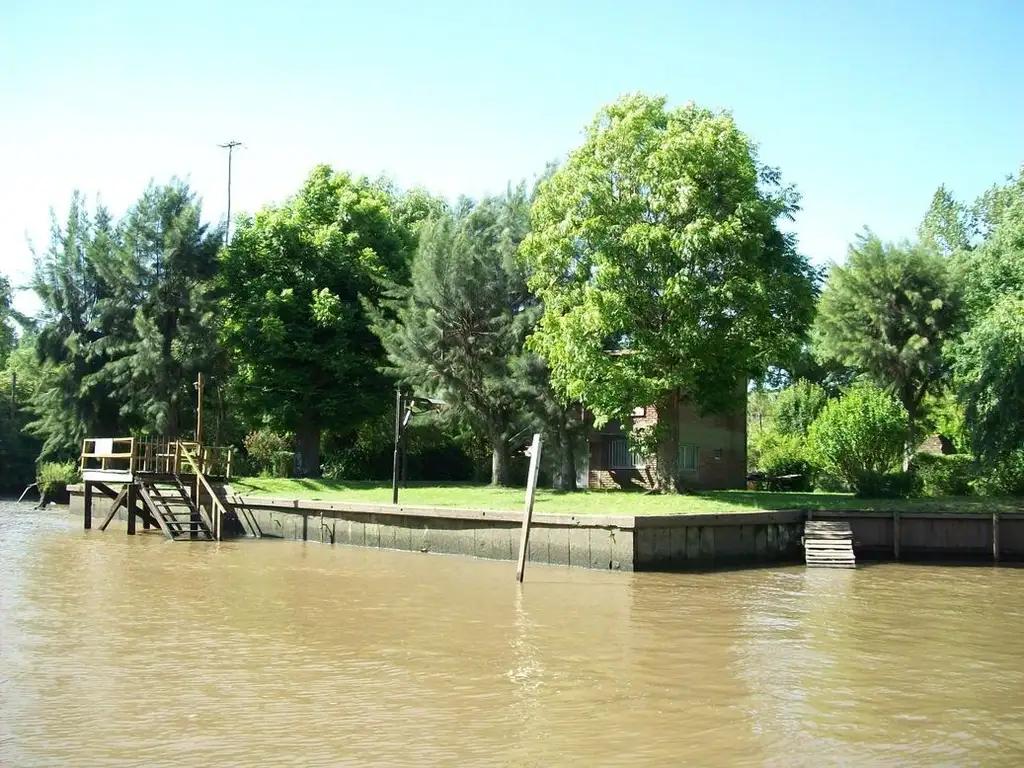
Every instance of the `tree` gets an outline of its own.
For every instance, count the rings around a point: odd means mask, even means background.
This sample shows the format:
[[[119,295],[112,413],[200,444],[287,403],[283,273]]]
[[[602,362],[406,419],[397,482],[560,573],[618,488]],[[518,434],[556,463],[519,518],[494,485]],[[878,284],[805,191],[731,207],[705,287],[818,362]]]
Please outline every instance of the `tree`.
[[[185,183],[173,179],[169,185],[151,185],[131,208],[115,234],[108,227],[98,226],[90,259],[109,288],[110,295],[98,302],[104,336],[96,346],[109,360],[94,377],[109,384],[121,406],[120,413],[128,428],[176,438],[191,430],[191,419],[195,411],[194,383],[199,373],[221,372],[223,360],[216,339],[215,303],[211,290],[223,233],[202,223],[200,202]]]
[[[967,329],[961,339],[951,345],[948,357],[953,363],[955,392],[964,410],[964,417],[973,450],[989,461],[1000,461],[1013,455],[1024,443],[1024,327],[1024,187],[1011,182],[1008,189],[1016,198],[1003,191],[989,193],[990,198],[1000,200],[999,218],[982,244],[974,252],[960,254],[958,276],[964,285]]]
[[[774,403],[774,428],[784,434],[805,436],[811,423],[815,420],[828,401],[828,394],[820,385],[802,379],[796,381],[790,386],[780,391]]]
[[[554,389],[566,401],[583,401],[600,425],[615,418],[628,425],[630,411],[638,405],[656,404],[658,415],[656,478],[661,491],[675,491],[678,478],[678,405],[681,391],[705,411],[726,411],[742,401],[747,381],[793,355],[812,317],[816,274],[777,224],[798,209],[795,190],[782,186],[780,173],[759,163],[753,142],[737,129],[731,117],[690,105],[669,111],[664,99],[632,94],[601,110],[588,129],[584,143],[541,184],[532,212],[533,231],[521,248],[530,272],[530,285],[544,304],[544,314],[529,344],[549,362]],[[630,354],[607,354],[616,347]]]
[[[32,409],[37,418],[27,428],[42,439],[41,458],[59,460],[77,458],[84,436],[116,434],[119,421],[119,408],[108,384],[94,377],[107,361],[96,345],[110,330],[105,328],[100,309],[102,302],[110,296],[110,287],[97,271],[94,257],[97,233],[109,230],[110,216],[101,205],[90,218],[83,195],[74,193],[66,222],[62,226],[52,212],[51,243],[46,252],[35,257],[35,271],[32,284],[42,306],[36,343],[37,356],[41,367],[38,386],[33,394]]]
[[[390,294],[393,317],[376,311],[373,328],[385,347],[392,374],[420,394],[441,398],[453,406],[452,414],[486,435],[492,450],[491,484],[509,485],[510,442],[521,426],[525,402],[522,390],[532,388],[527,370],[519,367],[523,344],[539,312],[527,289],[525,275],[516,260],[516,251],[529,226],[529,211],[525,188],[521,186],[502,197],[485,199],[476,204],[463,199],[453,213],[437,216],[423,226],[412,266],[410,287],[392,287]]]
[[[8,357],[15,347],[17,338],[15,325],[18,321],[18,316],[13,306],[13,292],[8,278],[0,273],[0,369],[5,365]]]
[[[970,431],[971,443],[977,453],[986,458],[998,458],[1009,454],[1024,445],[1024,296],[1011,294],[1001,298],[966,333],[955,355],[957,390],[965,405],[965,420]]]
[[[890,394],[870,384],[861,384],[854,387],[839,399],[829,401],[809,428],[807,446],[809,455],[819,468],[843,481],[859,495],[865,495],[880,486],[879,479],[897,469],[903,456],[908,435],[907,414],[900,402]]]
[[[220,288],[223,293],[224,339],[239,370],[235,382],[240,404],[255,425],[265,418],[274,429],[295,432],[300,475],[319,476],[321,435],[326,428],[344,432],[388,406],[390,385],[378,369],[383,361],[381,345],[371,332],[359,296],[374,304],[380,294],[380,281],[404,282],[408,273],[407,259],[413,244],[411,233],[394,219],[394,197],[380,185],[318,165],[294,198],[241,221],[221,259]]]
[[[947,257],[957,252],[970,249],[979,227],[976,213],[955,199],[950,191],[943,185],[938,188],[934,194],[931,204],[918,230],[918,235],[922,244],[934,248]]]
[[[941,386],[947,371],[942,345],[958,331],[959,294],[950,277],[947,261],[930,247],[906,243],[899,245],[885,244],[867,231],[851,246],[845,265],[833,265],[820,301],[814,331],[816,354],[824,360],[833,360],[861,371],[879,386],[895,394],[907,412],[908,424],[912,429],[924,396]]]
[[[0,360],[0,491],[20,491],[32,481],[40,445],[26,430],[32,419],[28,406],[40,371],[35,354],[35,342],[31,334],[31,323],[12,309],[9,291],[5,297],[0,295],[0,318],[6,313],[6,321],[0,320],[0,336],[5,344],[10,344]],[[22,335],[18,339],[14,332],[14,322],[22,327]],[[5,290],[5,278],[0,276],[0,294]]]

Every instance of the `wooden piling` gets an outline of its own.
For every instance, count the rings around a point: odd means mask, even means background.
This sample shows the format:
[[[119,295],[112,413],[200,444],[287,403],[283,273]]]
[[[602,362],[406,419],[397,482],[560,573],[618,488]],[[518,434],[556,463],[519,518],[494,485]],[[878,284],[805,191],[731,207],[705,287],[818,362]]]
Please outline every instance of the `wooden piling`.
[[[132,483],[128,485],[130,489],[127,499],[127,534],[134,536],[136,533],[136,520],[137,506],[135,503],[134,493],[137,489],[136,484]]]
[[[135,529],[134,519],[138,513],[138,486],[133,482],[126,485],[126,507],[129,533],[134,533]],[[144,528],[149,528],[148,522],[148,518],[145,518]]]
[[[992,517],[992,545],[993,561],[997,564],[1000,560],[999,522],[998,513],[993,512]]]
[[[517,581],[521,583],[524,578],[526,559],[528,554],[529,536],[536,491],[540,457],[542,446],[541,434],[537,433],[533,435],[533,440],[530,450],[530,462],[524,514],[516,576]]]
[[[84,489],[83,499],[84,509],[84,515],[83,522],[85,531],[91,529],[92,525],[92,510],[93,488],[91,482],[84,482]]]

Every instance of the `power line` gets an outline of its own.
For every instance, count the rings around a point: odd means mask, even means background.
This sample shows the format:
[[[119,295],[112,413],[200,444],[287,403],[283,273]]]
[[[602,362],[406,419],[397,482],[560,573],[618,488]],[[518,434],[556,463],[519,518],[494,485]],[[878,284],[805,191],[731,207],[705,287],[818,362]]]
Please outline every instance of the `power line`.
[[[244,146],[241,142],[235,141],[230,141],[223,144],[217,145],[228,150],[228,172],[227,195],[227,221],[225,235],[225,245],[229,244],[231,221],[231,196],[232,174],[232,160],[234,148]]]

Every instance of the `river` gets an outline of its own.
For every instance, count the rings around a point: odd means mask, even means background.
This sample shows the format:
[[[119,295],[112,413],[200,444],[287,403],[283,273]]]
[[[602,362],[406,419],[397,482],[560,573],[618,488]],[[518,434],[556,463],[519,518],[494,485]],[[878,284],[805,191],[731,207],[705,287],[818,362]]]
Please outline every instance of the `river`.
[[[511,563],[266,540],[213,543],[170,543],[157,535],[124,536],[124,529],[87,532],[63,511],[0,502],[0,765],[294,766],[909,766],[1024,766],[1024,569],[879,565],[846,572],[780,568],[683,575],[613,573],[531,566],[520,589]]]

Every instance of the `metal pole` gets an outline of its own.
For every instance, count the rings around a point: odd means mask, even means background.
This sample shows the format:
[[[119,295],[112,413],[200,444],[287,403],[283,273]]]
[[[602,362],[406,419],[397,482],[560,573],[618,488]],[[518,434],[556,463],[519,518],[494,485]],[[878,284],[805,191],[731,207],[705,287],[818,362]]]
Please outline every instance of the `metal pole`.
[[[230,238],[231,216],[231,197],[232,175],[232,169],[233,149],[241,145],[241,143],[236,141],[230,141],[217,146],[228,149],[228,177],[227,200],[227,217],[225,235],[225,245],[229,244]]]
[[[204,375],[201,371],[198,375],[196,384],[197,392],[197,410],[196,433],[196,444],[202,446],[203,415]]]
[[[400,388],[396,392],[395,417],[394,443],[392,487],[393,495],[393,504],[397,505],[399,497],[400,442],[401,440],[403,401],[404,399]]]

